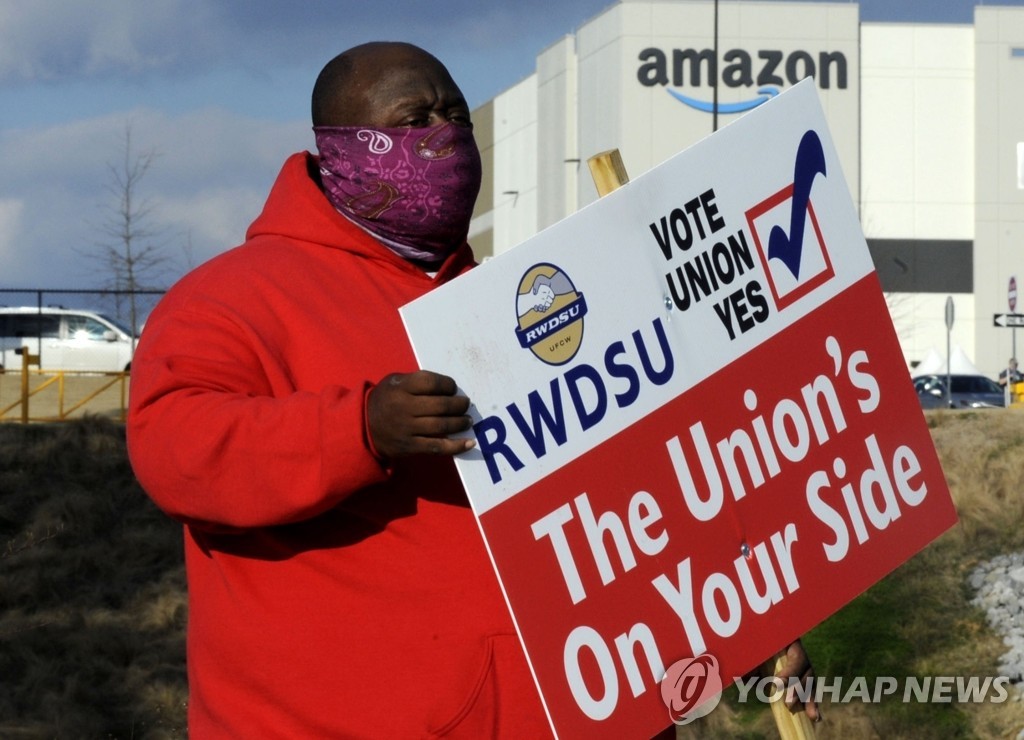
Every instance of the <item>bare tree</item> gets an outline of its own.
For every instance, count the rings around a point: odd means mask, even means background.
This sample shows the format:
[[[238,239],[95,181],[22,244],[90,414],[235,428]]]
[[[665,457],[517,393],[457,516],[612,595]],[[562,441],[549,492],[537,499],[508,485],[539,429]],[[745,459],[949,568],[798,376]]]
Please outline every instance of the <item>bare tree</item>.
[[[86,255],[98,261],[107,279],[106,288],[114,291],[118,314],[122,309],[124,297],[127,296],[128,322],[134,339],[138,334],[140,321],[136,291],[153,288],[168,260],[160,245],[155,241],[157,234],[149,228],[154,206],[151,202],[140,197],[140,184],[158,156],[154,148],[137,153],[133,148],[131,123],[125,125],[122,156],[119,161],[107,163],[109,179],[105,188],[112,198],[108,216],[100,228],[106,239],[99,246],[99,252]]]

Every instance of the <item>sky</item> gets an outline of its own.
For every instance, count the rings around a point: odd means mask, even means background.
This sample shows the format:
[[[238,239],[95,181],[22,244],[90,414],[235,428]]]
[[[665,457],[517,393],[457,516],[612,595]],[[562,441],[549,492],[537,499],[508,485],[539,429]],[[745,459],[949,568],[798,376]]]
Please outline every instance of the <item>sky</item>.
[[[474,108],[533,73],[536,54],[614,4],[613,0],[474,0],[370,2],[239,0],[0,0],[0,288],[101,288],[112,281],[101,255],[116,242],[109,232],[118,225],[118,167],[152,157],[134,192],[143,217],[136,246],[152,247],[165,261],[147,277],[152,287],[165,287],[189,268],[240,242],[288,154],[313,147],[309,123],[309,94],[319,69],[335,54],[355,44],[378,39],[410,41],[427,49],[444,62]],[[859,4],[862,22],[973,22],[974,0],[865,0]],[[996,5],[1024,5],[1024,0],[999,0]]]

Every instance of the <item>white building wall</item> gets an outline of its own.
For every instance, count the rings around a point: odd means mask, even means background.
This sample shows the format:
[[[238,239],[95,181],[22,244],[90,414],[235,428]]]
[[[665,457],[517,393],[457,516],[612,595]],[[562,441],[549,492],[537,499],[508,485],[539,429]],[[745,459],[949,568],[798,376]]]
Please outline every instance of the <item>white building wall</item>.
[[[538,138],[537,127],[537,75],[533,74],[494,99],[494,184],[493,241],[495,255],[508,250],[536,233],[538,208],[537,169]]]
[[[642,142],[626,141],[621,113],[629,103],[623,83],[624,70],[629,63],[624,57],[625,51],[623,36],[626,32],[627,14],[621,4],[610,8],[579,29],[577,34],[578,96],[579,120],[578,144],[580,156],[584,164],[590,156],[611,149],[619,149],[627,171],[635,176],[641,154]],[[578,182],[578,204],[582,206],[597,199],[597,194],[588,172],[582,172]]]
[[[861,218],[866,237],[893,239],[973,239],[974,229],[974,27],[950,25],[861,24]],[[893,294],[887,296],[891,314],[908,363],[921,362],[931,348],[946,354],[945,294]],[[955,318],[951,341],[975,358],[975,315],[972,294],[954,294]]]
[[[576,210],[578,180],[581,173],[585,174],[585,166],[579,155],[577,136],[578,125],[577,110],[577,69],[574,37],[565,37],[541,53],[537,59],[538,139],[538,230],[555,223]]]
[[[861,157],[863,181],[861,190],[862,222],[867,236],[879,238],[970,239],[973,234],[974,109],[973,56],[973,28],[965,26],[916,26],[896,24],[863,24],[861,29],[862,49],[861,85],[862,89]]]
[[[1016,147],[1024,138],[1024,12],[1019,8],[1001,8],[994,6],[980,6],[975,9],[976,121],[975,153],[977,161],[975,187],[976,211],[974,260],[974,293],[978,342],[978,366],[991,375],[1004,366],[1013,349],[1014,330],[993,327],[992,315],[1008,312],[1007,288],[1010,276],[1015,276],[1019,285],[1024,279],[1024,190],[1018,188],[1016,172]],[[1018,328],[1016,354],[1024,354],[1024,333]],[[1018,300],[1016,313],[1024,313],[1024,301]]]

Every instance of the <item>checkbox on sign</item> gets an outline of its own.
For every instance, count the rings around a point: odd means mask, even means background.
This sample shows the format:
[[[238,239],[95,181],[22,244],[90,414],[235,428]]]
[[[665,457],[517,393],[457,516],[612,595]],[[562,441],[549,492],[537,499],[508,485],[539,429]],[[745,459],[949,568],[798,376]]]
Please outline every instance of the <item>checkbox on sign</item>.
[[[781,259],[769,249],[772,231],[781,231],[783,236],[790,235],[798,230],[792,228],[795,204],[793,198],[794,186],[790,184],[770,197],[746,211],[746,219],[767,278],[776,309],[782,310],[813,290],[834,277],[834,272],[825,242],[811,200],[807,200],[803,214],[796,214],[805,218],[801,244],[786,245],[792,251],[787,260]]]

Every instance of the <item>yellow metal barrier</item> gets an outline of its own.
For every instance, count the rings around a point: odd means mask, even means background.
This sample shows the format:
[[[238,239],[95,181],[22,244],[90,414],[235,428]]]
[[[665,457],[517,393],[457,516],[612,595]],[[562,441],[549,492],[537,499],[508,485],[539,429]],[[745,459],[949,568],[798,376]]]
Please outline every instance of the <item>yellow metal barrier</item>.
[[[1010,385],[1010,406],[1024,406],[1024,382],[1019,382]]]
[[[38,356],[23,352],[22,365],[17,384],[10,374],[0,377],[0,422],[20,421],[21,423],[67,421],[78,411],[114,416],[119,421],[125,421],[129,372],[50,371],[30,369],[30,365],[38,365]],[[4,405],[5,397],[17,386],[17,399]],[[35,385],[30,381],[33,376],[41,377],[42,381]],[[119,393],[108,392],[117,385]],[[30,405],[35,414],[30,414]]]

